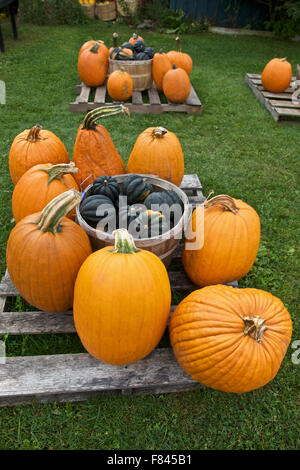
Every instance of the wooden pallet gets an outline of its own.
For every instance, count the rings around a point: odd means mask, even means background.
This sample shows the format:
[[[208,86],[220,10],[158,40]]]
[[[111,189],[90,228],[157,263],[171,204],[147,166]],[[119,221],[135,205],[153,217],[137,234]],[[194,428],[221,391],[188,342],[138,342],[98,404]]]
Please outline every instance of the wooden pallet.
[[[153,82],[152,88],[143,92],[133,92],[132,96],[129,101],[124,102],[124,103],[131,113],[143,113],[160,114],[164,112],[183,112],[189,114],[200,114],[202,111],[202,104],[197,94],[192,85],[189,97],[187,99],[183,104],[175,104],[168,101],[168,103],[163,103],[161,101],[163,94],[158,92]],[[116,104],[116,102],[107,102],[108,95],[106,85],[106,81],[103,85],[93,89],[82,83],[76,87],[78,95],[75,102],[70,103],[70,110],[73,112],[85,112],[98,107]]]
[[[140,394],[177,392],[185,390],[198,389],[202,387],[183,371],[175,359],[171,348],[156,348],[148,357],[133,364],[115,367],[104,364],[85,353],[37,356],[11,357],[5,358],[5,364],[0,364],[0,406],[21,404],[22,403],[60,401],[79,401],[105,393]],[[26,312],[4,312],[7,299],[19,295],[6,270],[6,272],[0,284],[0,335],[43,334],[58,333],[63,334],[76,332],[74,324],[72,311],[68,311],[58,314],[38,311]],[[181,187],[188,194],[190,202],[194,206],[202,203],[205,199],[202,193],[202,187],[197,175],[185,175]],[[190,291],[198,288],[187,278],[183,270],[168,272],[172,289],[179,291]],[[182,246],[178,246],[174,256],[177,261],[181,260]],[[230,284],[237,287],[237,281]],[[172,306],[170,312],[174,311],[176,306]]]
[[[282,93],[273,93],[265,90],[262,84],[260,74],[246,74],[245,80],[257,98],[266,108],[277,122],[294,123],[300,123],[300,92],[296,95],[296,88],[294,85],[296,81],[296,77],[292,77],[291,86]],[[293,101],[293,95],[297,97]]]

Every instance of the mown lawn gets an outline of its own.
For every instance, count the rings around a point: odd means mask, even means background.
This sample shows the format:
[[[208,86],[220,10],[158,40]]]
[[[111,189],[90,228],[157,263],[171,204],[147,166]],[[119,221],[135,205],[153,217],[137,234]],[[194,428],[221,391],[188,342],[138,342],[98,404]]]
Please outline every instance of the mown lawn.
[[[176,114],[156,115],[132,115],[129,121],[120,117],[107,119],[105,123],[119,152],[126,162],[138,134],[148,126],[161,125],[177,134],[183,146],[186,173],[198,173],[206,195],[212,189],[242,199],[252,205],[261,216],[262,236],[258,257],[250,273],[240,282],[240,286],[264,289],[281,298],[292,316],[294,325],[293,341],[299,338],[297,294],[299,290],[299,255],[297,258],[299,193],[299,149],[300,125],[278,125],[254,97],[244,82],[245,73],[259,73],[271,57],[288,57],[295,71],[299,58],[299,44],[280,40],[251,37],[228,37],[205,33],[197,36],[182,37],[184,49],[193,56],[194,64],[191,78],[205,108],[201,117]],[[122,396],[106,397],[77,404],[50,404],[0,408],[0,449],[7,449],[233,449],[293,449],[300,447],[297,425],[297,385],[299,381],[299,366],[292,364],[290,347],[276,378],[262,389],[239,396],[208,389],[201,391],[155,396],[126,397]],[[56,133],[64,142],[71,156],[76,133],[83,115],[69,112],[69,103],[75,99],[75,86],[78,82],[76,63],[79,47],[85,40],[102,37],[110,46],[112,34],[117,25],[95,22],[81,27],[45,27],[19,26],[20,40],[16,43],[9,39],[11,35],[10,25],[3,25],[7,53],[0,56],[0,79],[7,83],[7,104],[0,107],[1,138],[0,143],[1,173],[1,275],[5,269],[5,250],[7,238],[13,225],[10,200],[13,187],[8,170],[8,153],[13,138],[24,129],[38,123]],[[76,335],[42,335],[6,338],[8,355],[52,354],[84,351]],[[169,36],[149,32],[144,35],[147,45],[168,50],[174,47],[174,39]],[[127,40],[132,31],[127,27],[118,25],[120,43]],[[25,309],[23,303],[18,297],[12,307],[16,310]]]

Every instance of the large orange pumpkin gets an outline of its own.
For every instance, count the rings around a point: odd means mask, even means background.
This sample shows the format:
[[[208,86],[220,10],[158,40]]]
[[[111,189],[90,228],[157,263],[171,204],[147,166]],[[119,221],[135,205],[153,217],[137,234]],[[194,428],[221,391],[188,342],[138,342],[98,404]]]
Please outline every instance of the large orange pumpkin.
[[[114,105],[112,106],[98,108],[87,113],[82,124],[79,126],[73,152],[73,161],[78,169],[78,171],[74,176],[78,185],[83,189],[94,181],[98,176],[105,175],[111,176],[125,173],[125,166],[121,157],[117,151],[109,134],[105,127],[96,123],[97,120],[107,116],[107,117],[122,113],[128,113],[128,109],[122,105]]]
[[[129,158],[127,168],[127,173],[152,174],[169,181],[179,186],[182,180],[184,173],[184,159],[181,145],[179,140],[175,134],[162,127],[150,127],[143,131],[138,137]]]
[[[81,195],[76,189],[71,189],[52,200],[42,211],[23,218],[13,229],[10,234],[7,245],[6,256],[7,268],[13,283],[22,297],[32,305],[46,312],[57,312],[64,311],[72,307],[75,280],[79,269],[86,257],[91,254],[91,246],[87,235],[81,227],[64,215],[71,211],[81,200]]]
[[[177,45],[177,51],[173,50],[168,52],[167,55],[171,63],[171,65],[175,65],[177,68],[181,68],[185,70],[188,75],[189,75],[192,69],[193,62],[191,57],[187,53],[183,53],[181,47],[181,42],[179,37],[176,37]]]
[[[100,40],[88,40],[90,41],[86,41],[81,47],[79,51],[78,57],[80,56],[82,52],[88,49],[90,49],[97,43],[104,44],[104,41]],[[103,53],[105,51],[104,47],[103,49]]]
[[[276,297],[267,292],[253,288],[237,289],[227,286],[218,285],[208,287],[195,291],[184,299],[177,307],[171,317],[169,326],[170,338],[175,355],[182,368],[196,380],[209,387],[226,392],[241,393],[250,391],[263,386],[272,380],[276,375],[290,343],[292,331],[292,324],[290,316],[282,302]]]
[[[79,189],[77,184],[73,176],[78,170],[72,162],[68,164],[59,164],[55,165],[47,164],[42,164],[36,165],[23,174],[13,190],[12,199],[12,210],[15,221],[18,222],[26,216],[40,211],[53,199],[60,194],[72,188]],[[74,211],[67,215],[73,219]]]
[[[109,246],[95,252],[86,260],[79,271],[75,286],[73,311],[76,330],[84,346],[90,354],[104,362],[115,365],[128,364],[139,360],[146,356],[153,350],[160,340],[166,328],[171,304],[171,291],[168,275],[165,267],[159,258],[151,252],[137,249],[131,236],[125,229],[118,229],[115,233],[115,247]]]
[[[133,88],[133,81],[131,75],[124,70],[120,69],[121,70],[116,70],[111,73],[107,81],[107,90],[111,98],[116,101],[125,101],[132,96]]]
[[[290,63],[284,58],[280,59],[278,58],[274,58],[266,65],[262,73],[261,79],[264,87],[267,91],[278,93],[282,92],[289,87],[292,77],[292,68]]]
[[[53,163],[51,164],[65,163],[69,163],[69,157],[66,149],[63,143],[55,134],[48,130],[45,130],[38,124],[30,129],[27,129],[16,136],[11,146],[9,157],[9,168],[11,177],[14,184],[16,184],[19,179],[27,170],[36,165],[42,163]]]
[[[181,68],[177,68],[174,64],[171,69],[164,74],[162,85],[163,83],[163,91],[165,95],[168,100],[174,103],[181,103],[185,101],[188,97],[190,93],[191,86],[190,82],[189,77],[185,70]]]
[[[80,78],[86,85],[91,87],[95,87],[99,86],[103,84],[106,78],[108,69],[109,59],[108,60],[109,54],[108,50],[103,41],[96,41],[91,48],[86,48],[79,54],[78,61],[78,73]]]
[[[260,241],[260,218],[254,209],[243,201],[234,199],[227,195],[219,195],[205,202],[204,208],[198,205],[192,216],[183,253],[183,263],[186,273],[197,286],[205,286],[213,284],[222,284],[239,279],[247,274],[255,261]],[[203,239],[203,247],[200,246]],[[197,246],[193,245],[194,240]]]
[[[172,66],[170,61],[166,53],[163,53],[162,48],[159,52],[154,54],[152,65],[152,74],[156,87],[158,91],[162,91],[163,87],[162,83],[163,83],[164,74],[170,70],[171,70]]]

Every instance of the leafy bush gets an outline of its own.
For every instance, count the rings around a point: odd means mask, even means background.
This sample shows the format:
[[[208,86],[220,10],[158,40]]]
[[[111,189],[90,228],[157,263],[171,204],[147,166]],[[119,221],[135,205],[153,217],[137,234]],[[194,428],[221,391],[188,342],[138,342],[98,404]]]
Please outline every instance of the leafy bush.
[[[259,3],[265,4],[269,10],[269,19],[266,23],[266,29],[270,30],[279,36],[286,38],[294,37],[295,35],[300,34],[300,0],[255,0]]]
[[[89,20],[78,1],[70,0],[20,0],[20,16],[23,21],[35,24],[45,25],[48,24],[83,24],[88,22]]]

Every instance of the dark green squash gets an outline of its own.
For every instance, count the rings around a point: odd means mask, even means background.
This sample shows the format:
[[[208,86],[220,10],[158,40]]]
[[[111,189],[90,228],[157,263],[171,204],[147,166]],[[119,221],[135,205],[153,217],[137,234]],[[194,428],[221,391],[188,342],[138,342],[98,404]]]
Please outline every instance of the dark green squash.
[[[163,213],[167,220],[170,218],[172,225],[176,225],[182,217],[184,207],[181,199],[174,190],[168,190],[161,192],[154,192],[147,196],[144,201],[145,206],[149,209],[156,211],[158,210]]]
[[[94,228],[96,227],[104,231],[108,231],[108,223],[107,218],[109,218],[109,225],[111,229],[110,232],[116,228],[116,211],[114,205],[112,201],[109,197],[102,195],[95,194],[97,195],[91,195],[84,197],[79,206],[79,211],[82,217],[87,223],[89,225]],[[101,220],[103,222],[101,225]]]
[[[142,212],[146,209],[144,205],[135,204],[131,206],[127,205],[120,207],[118,217],[118,227],[120,228],[124,228],[129,229],[130,225],[140,214]]]
[[[128,42],[124,42],[121,47],[124,49],[129,49],[133,51],[134,51],[134,46],[132,44]]]
[[[114,47],[110,54],[110,58],[113,60],[117,60],[118,55],[121,49],[119,48],[121,47],[116,46],[118,47]]]
[[[148,56],[150,60],[151,59],[154,57],[155,52],[154,48],[150,47],[146,47],[144,51],[144,54],[145,52]]]
[[[95,194],[102,195],[109,197],[113,202],[115,204],[117,203],[120,191],[120,188],[118,183],[113,177],[109,176],[100,176],[94,180],[92,187],[92,194],[97,195]]]
[[[134,45],[134,51],[137,53],[144,52],[145,48],[145,44],[144,41],[140,40],[137,40]]]
[[[129,206],[130,205],[137,202],[143,201],[151,192],[153,188],[152,188],[151,184],[147,182],[145,178],[135,174],[128,175],[123,184],[123,189],[122,193],[127,197]]]
[[[157,211],[145,210],[140,213],[140,214],[133,222],[130,227],[129,232],[134,236],[132,237],[140,239],[145,238],[152,238],[160,235],[165,232],[169,230],[169,226],[164,215]]]
[[[140,61],[144,60],[148,60],[150,59],[147,53],[143,52],[139,52],[134,55],[134,59]]]

